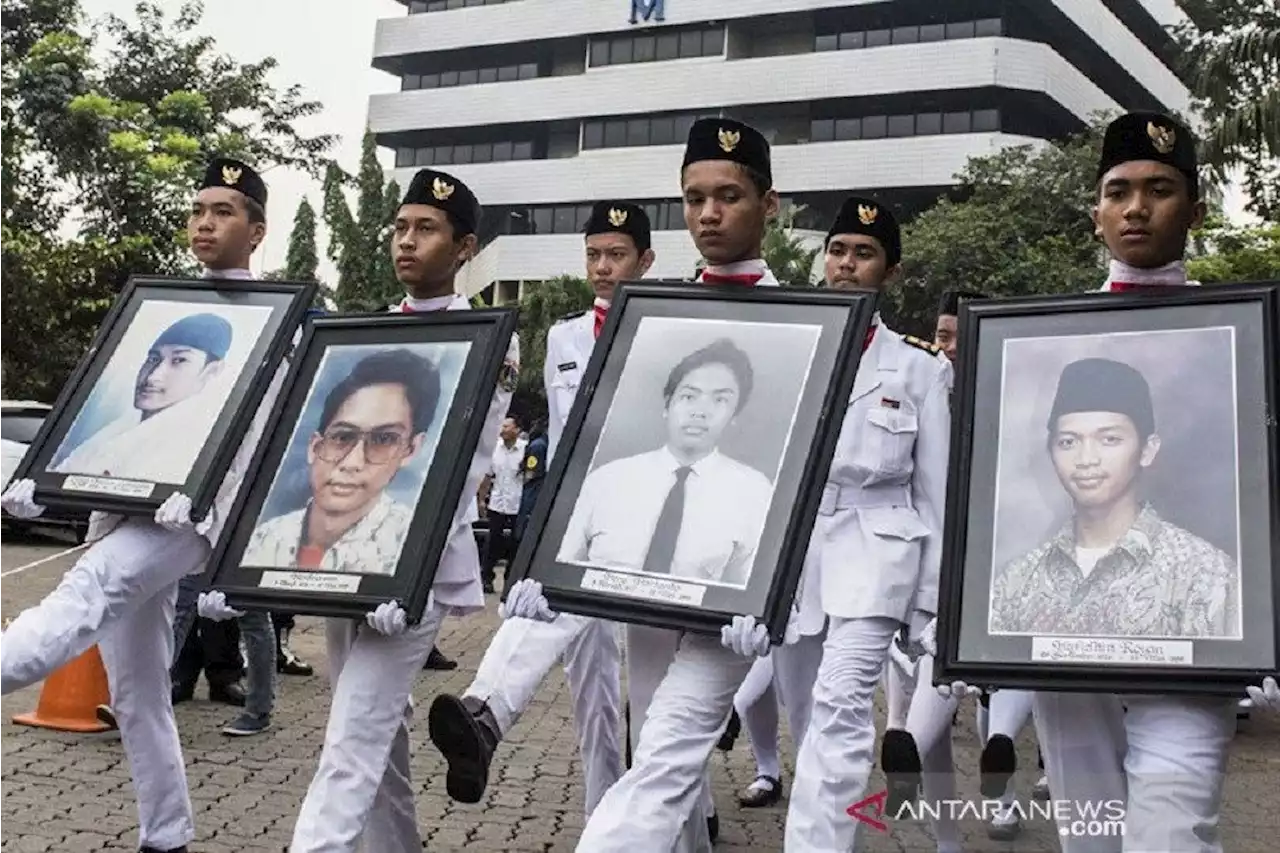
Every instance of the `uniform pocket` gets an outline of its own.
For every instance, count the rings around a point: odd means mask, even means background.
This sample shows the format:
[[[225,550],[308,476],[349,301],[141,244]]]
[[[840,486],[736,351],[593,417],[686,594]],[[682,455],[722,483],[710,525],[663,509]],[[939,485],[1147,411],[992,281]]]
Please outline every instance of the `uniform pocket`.
[[[865,520],[866,527],[878,537],[885,537],[907,541],[913,541],[927,537],[932,532],[919,518],[915,511],[906,507],[878,507],[858,510]]]
[[[871,473],[864,484],[869,485],[888,480],[897,480],[909,476],[913,469],[913,453],[918,431],[918,421],[915,411],[906,408],[894,409],[884,406],[874,406],[867,411],[865,428],[857,451],[858,466]]]

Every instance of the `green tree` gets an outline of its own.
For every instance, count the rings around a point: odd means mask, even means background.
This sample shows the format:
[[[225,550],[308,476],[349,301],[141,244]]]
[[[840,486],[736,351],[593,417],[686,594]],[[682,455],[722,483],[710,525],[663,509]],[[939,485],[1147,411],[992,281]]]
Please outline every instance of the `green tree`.
[[[1179,42],[1197,106],[1209,126],[1201,147],[1201,157],[1218,181],[1224,181],[1231,170],[1240,169],[1251,212],[1271,221],[1280,221],[1280,83],[1280,7],[1275,0],[1186,0],[1181,4],[1190,21],[1174,29],[1175,39]]]
[[[1230,282],[1272,280],[1280,280],[1280,223],[1268,223],[1260,227],[1234,226],[1217,217],[1211,217],[1203,228],[1193,234],[1187,267],[1189,277],[1204,282]]]
[[[812,246],[803,238],[795,233],[794,224],[796,218],[804,208],[792,206],[781,211],[778,216],[768,223],[762,247],[762,257],[782,286],[810,287],[815,285],[814,262],[821,250],[821,246]]]
[[[1097,129],[1039,148],[1028,146],[1010,147],[992,155],[971,158],[958,177],[960,185],[955,198],[944,198],[904,227],[904,281],[892,290],[892,303],[884,308],[901,331],[931,338],[936,303],[943,290],[960,287],[1000,295],[1083,291],[1098,287],[1105,275],[1104,254],[1093,235],[1090,213],[1095,200],[1095,173],[1101,137]]]
[[[304,197],[297,208],[287,250],[285,274],[292,281],[317,281],[318,258],[316,242],[316,230],[317,222],[315,212],[308,200]]]
[[[591,286],[584,278],[566,275],[526,287],[520,299],[518,329],[522,362],[512,409],[525,417],[544,417],[547,412],[543,375],[546,352],[547,331],[554,323],[569,314],[590,309],[594,298]]]
[[[357,175],[353,178],[335,165],[328,170],[325,177],[324,219],[329,233],[329,255],[338,266],[339,278],[336,287],[338,308],[345,311],[377,311],[401,298],[401,286],[396,282],[389,246],[395,215],[400,200],[399,189],[394,181],[384,183],[384,171],[377,158],[377,146],[372,133],[366,133],[363,139],[361,160]],[[347,186],[356,190],[356,208],[353,214],[345,196]]]

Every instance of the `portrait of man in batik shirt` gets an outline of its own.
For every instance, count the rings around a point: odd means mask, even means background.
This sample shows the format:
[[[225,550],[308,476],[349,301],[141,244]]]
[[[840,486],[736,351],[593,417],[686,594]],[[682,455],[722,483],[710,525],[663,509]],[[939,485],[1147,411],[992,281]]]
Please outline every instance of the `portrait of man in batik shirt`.
[[[1047,425],[1047,449],[1059,482],[1072,501],[1073,516],[1050,540],[998,570],[993,579],[989,631],[993,634],[1014,634],[1164,638],[1220,638],[1240,636],[1237,565],[1233,558],[1207,541],[1162,518],[1142,496],[1143,473],[1155,463],[1161,447],[1149,385],[1143,374],[1128,364],[1101,358],[1087,358],[1070,363],[1062,371]]]
[[[308,442],[306,456],[311,497],[304,508],[261,522],[252,534],[241,562],[245,566],[304,569],[393,576],[415,510],[386,493],[397,473],[410,465],[422,446],[440,395],[440,377],[433,361],[404,349],[392,349],[366,357],[326,396],[319,421]]]

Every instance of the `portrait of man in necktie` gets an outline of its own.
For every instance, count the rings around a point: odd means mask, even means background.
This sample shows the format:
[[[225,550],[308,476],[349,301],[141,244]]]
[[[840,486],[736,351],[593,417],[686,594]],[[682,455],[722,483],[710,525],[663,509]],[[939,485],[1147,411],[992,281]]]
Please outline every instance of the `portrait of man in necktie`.
[[[774,488],[817,333],[804,327],[771,328],[756,324],[646,317],[638,330],[599,441],[556,557],[561,562],[745,588],[774,493]]]

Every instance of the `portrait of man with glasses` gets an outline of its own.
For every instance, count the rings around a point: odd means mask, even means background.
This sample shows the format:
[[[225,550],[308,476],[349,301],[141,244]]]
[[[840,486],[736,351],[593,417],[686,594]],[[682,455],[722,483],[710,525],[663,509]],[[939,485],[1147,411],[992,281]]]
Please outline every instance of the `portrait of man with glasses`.
[[[404,539],[414,514],[414,505],[395,498],[388,490],[399,473],[412,466],[426,440],[441,394],[441,375],[434,361],[407,348],[393,348],[365,356],[326,395],[305,447],[308,496],[304,507],[258,522],[241,561],[243,565],[394,576]],[[289,461],[287,456],[270,491],[279,490]],[[308,428],[300,421],[297,430]],[[426,471],[418,472],[419,482]]]

